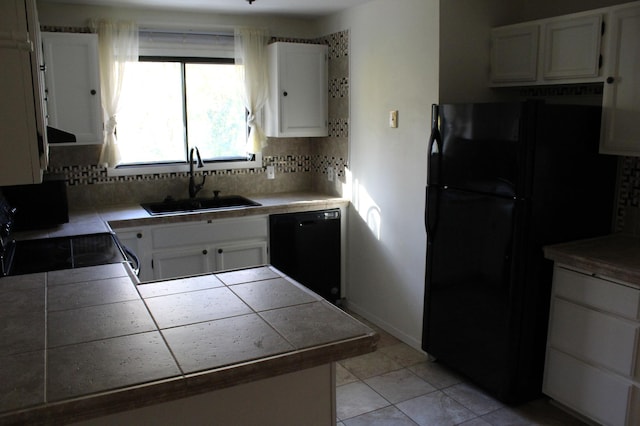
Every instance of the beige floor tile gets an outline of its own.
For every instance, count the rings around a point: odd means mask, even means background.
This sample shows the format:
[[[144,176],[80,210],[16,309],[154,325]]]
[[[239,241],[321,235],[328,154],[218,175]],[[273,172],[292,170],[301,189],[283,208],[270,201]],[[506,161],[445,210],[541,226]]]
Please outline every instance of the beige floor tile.
[[[472,412],[442,392],[436,391],[395,405],[404,413],[414,421],[422,426],[451,426],[459,424],[477,417]]]
[[[395,407],[390,406],[343,421],[344,426],[414,426],[417,424]]]
[[[336,390],[336,412],[338,419],[343,420],[358,416],[390,405],[386,400],[361,381],[360,381],[337,387]]]
[[[423,395],[437,390],[434,387],[407,369],[401,369],[367,379],[364,382],[392,403],[397,403]]]
[[[481,417],[493,426],[522,425],[570,426],[583,426],[587,424],[563,411],[550,403],[545,397],[516,407],[505,407]]]
[[[417,364],[407,367],[417,375],[425,380],[438,389],[442,389],[463,382],[462,377],[452,372],[440,364],[428,361]]]
[[[350,383],[355,382],[359,380],[356,376],[351,373],[339,363],[336,363],[336,386],[341,386]]]
[[[346,369],[357,377],[363,380],[375,376],[403,368],[402,366],[390,358],[379,351],[375,351],[367,354],[345,360],[340,362]]]
[[[443,389],[443,392],[472,411],[475,414],[479,416],[483,415],[504,407],[504,404],[488,395],[478,388],[467,383],[462,383]]]
[[[406,367],[423,362],[427,362],[427,356],[423,353],[418,351],[403,343],[394,344],[379,348],[379,351],[383,353],[404,367]]]

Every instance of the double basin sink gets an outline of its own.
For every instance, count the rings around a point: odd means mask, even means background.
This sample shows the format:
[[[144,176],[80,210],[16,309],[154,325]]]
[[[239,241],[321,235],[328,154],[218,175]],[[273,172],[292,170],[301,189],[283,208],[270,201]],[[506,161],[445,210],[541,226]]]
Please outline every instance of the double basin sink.
[[[237,195],[219,196],[217,195],[211,198],[198,198],[182,199],[176,200],[169,196],[160,202],[142,203],[141,205],[150,215],[157,215],[177,213],[182,213],[212,210],[229,209],[256,206],[260,206],[261,204],[242,196]]]

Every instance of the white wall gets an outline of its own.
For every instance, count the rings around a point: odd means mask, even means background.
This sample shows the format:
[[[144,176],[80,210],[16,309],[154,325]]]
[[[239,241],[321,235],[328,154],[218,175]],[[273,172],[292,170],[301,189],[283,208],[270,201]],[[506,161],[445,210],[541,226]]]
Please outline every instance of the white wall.
[[[520,20],[521,6],[522,0],[442,0],[440,4],[440,103],[488,102],[501,100],[501,93],[489,89],[489,74],[490,28],[515,22]]]
[[[350,157],[353,207],[349,210],[347,268],[347,290],[348,306],[415,347],[420,348],[422,325],[426,242],[423,221],[426,174],[426,145],[429,133],[431,103],[438,103],[438,70],[439,8],[437,0],[375,0],[332,17],[324,22],[320,32],[329,33],[346,29],[350,31]],[[399,128],[393,129],[388,126],[389,110],[399,110]]]
[[[40,25],[82,27],[87,26],[87,19],[95,18],[131,19],[137,22],[139,26],[144,27],[183,30],[232,30],[237,26],[251,26],[269,28],[272,36],[310,38],[314,26],[312,22],[307,20],[266,16],[232,15],[212,13],[202,13],[183,11],[142,8],[108,7],[44,2],[37,2]]]
[[[615,5],[629,2],[629,0],[538,0],[534,2],[528,1],[523,1],[523,12],[522,14],[523,20],[532,20],[546,18],[566,14]]]

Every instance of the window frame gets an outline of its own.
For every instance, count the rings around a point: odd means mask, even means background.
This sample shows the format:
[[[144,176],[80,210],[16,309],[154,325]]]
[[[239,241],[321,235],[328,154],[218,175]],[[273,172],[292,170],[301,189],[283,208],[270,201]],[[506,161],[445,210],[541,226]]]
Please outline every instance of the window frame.
[[[196,145],[190,145],[188,141],[188,135],[185,135],[185,147],[187,155],[187,161],[123,164],[107,168],[107,176],[124,176],[154,174],[180,173],[189,172],[190,167],[188,157],[189,149]],[[144,55],[140,54],[139,62],[181,62],[182,78],[183,106],[185,106],[186,96],[184,73],[186,63],[213,63],[234,65],[234,59],[224,56],[214,57],[181,56],[163,55]],[[216,159],[203,159],[204,166],[197,171],[207,171],[263,168],[262,152],[256,152],[245,159],[234,157],[230,158],[220,157]],[[263,114],[260,110],[257,115],[258,122],[263,122]],[[187,108],[183,108],[183,119],[186,123]],[[247,137],[249,134],[250,128],[247,126]]]

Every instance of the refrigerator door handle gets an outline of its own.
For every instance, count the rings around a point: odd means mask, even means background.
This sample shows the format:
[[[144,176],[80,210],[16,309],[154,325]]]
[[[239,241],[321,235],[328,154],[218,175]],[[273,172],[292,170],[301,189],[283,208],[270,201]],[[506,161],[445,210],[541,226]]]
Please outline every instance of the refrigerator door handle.
[[[432,103],[431,122],[431,133],[428,144],[427,154],[428,158],[427,179],[425,198],[425,228],[428,240],[433,235],[437,222],[437,215],[439,200],[439,193],[441,189],[434,187],[433,177],[436,177],[435,182],[437,185],[440,181],[439,177],[440,169],[440,161],[442,144],[442,140],[439,128],[439,105]]]
[[[425,227],[427,239],[427,242],[431,241],[437,227],[440,193],[444,188],[433,186],[427,186],[425,196]]]
[[[428,163],[427,186],[433,183],[432,180],[432,175],[435,173],[439,173],[439,165],[434,163],[434,158],[436,158],[439,164],[440,154],[441,156],[442,140],[439,128],[439,107],[436,103],[432,105],[431,122],[431,132],[428,144],[427,153]],[[435,171],[432,168],[437,167]]]

